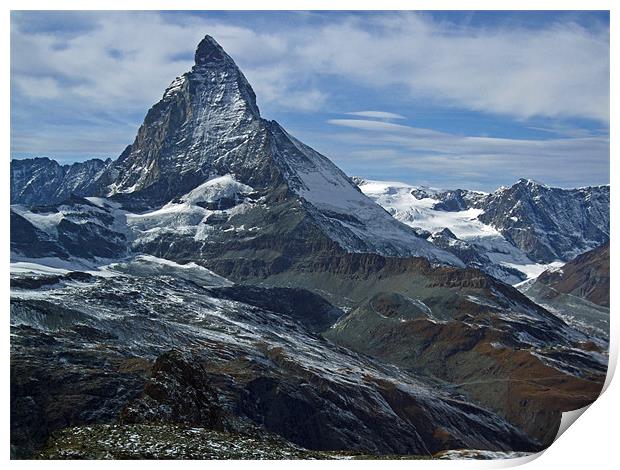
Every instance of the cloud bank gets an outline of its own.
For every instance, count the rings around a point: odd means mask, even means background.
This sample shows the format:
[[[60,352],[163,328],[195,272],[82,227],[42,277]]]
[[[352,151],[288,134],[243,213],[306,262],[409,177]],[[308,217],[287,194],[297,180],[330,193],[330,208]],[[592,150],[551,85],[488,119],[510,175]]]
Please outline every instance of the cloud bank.
[[[14,15],[12,29],[12,72],[16,86],[27,96],[42,98],[39,88],[62,91],[102,105],[127,105],[151,102],[173,78],[190,66],[194,47],[206,32],[214,36],[243,67],[262,101],[292,108],[313,109],[323,104],[328,95],[314,77],[333,76],[375,87],[397,87],[414,96],[422,96],[465,108],[526,118],[536,116],[589,118],[605,122],[609,120],[609,29],[588,29],[573,23],[553,24],[534,30],[520,26],[472,28],[434,21],[431,17],[413,13],[355,16],[331,14],[326,22],[306,22],[299,16],[300,24],[262,30],[228,24],[222,20],[189,16],[171,19],[157,12],[129,13],[99,13],[81,15],[93,28],[62,35],[54,31],[30,31],[32,14]],[[29,86],[28,78],[48,80],[39,87]],[[55,91],[44,93],[51,98],[57,96]]]

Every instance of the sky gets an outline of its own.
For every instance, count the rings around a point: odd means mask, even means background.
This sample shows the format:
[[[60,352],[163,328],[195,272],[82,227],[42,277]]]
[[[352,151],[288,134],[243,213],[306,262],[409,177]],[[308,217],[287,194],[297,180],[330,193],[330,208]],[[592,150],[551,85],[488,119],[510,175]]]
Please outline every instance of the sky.
[[[196,11],[100,12],[11,12],[11,158],[47,156],[65,164],[92,158],[115,158],[131,143],[148,109],[160,99],[171,81],[191,68],[195,47],[206,33],[214,37],[237,63],[255,90],[262,117],[281,123],[290,133],[330,158],[349,175],[443,188],[466,188],[490,191],[528,177],[553,186],[570,187],[609,183],[609,17],[607,12],[467,12],[202,12]]]

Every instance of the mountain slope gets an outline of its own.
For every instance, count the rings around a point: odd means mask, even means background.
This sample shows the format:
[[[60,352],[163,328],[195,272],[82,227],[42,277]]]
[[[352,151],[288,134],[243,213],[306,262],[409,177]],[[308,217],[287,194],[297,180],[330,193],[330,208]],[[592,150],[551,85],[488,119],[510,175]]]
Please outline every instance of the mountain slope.
[[[609,277],[610,261],[609,242],[604,245],[577,257],[558,270],[546,271],[537,278],[537,282],[544,284],[560,294],[566,294],[576,296],[605,307],[610,307],[610,286]]]
[[[66,259],[73,257],[82,259],[111,258],[118,258],[126,255],[128,251],[127,231],[117,217],[113,207],[109,205],[101,207],[84,198],[72,196],[60,204],[30,208],[20,205],[11,205],[11,250],[14,255],[24,258],[55,257]]]
[[[393,292],[384,292],[358,306],[326,333],[327,337],[342,346],[396,365],[402,369],[432,376],[445,381],[447,387],[458,391],[476,403],[482,403],[544,444],[549,445],[555,437],[561,412],[582,407],[600,393],[606,370],[605,365],[597,357],[600,349],[587,353],[580,344],[547,339],[537,344],[526,336],[532,332],[536,335],[543,331],[528,321],[515,327],[508,318],[494,315],[472,314],[446,321],[438,321],[415,299],[395,296]]]
[[[608,340],[609,334],[610,268],[609,243],[580,255],[560,268],[545,271],[535,280],[524,283],[518,288],[534,301],[544,306],[580,329]]]
[[[232,432],[258,437],[274,433],[291,442],[309,449],[358,451],[374,454],[405,454],[428,455],[444,449],[535,450],[539,444],[496,414],[420,378],[329,343],[312,331],[337,313],[326,301],[308,291],[223,285],[223,279],[203,272],[199,283],[173,275],[174,271],[187,268],[151,258],[88,274],[83,272],[51,273],[31,265],[30,271],[12,275],[11,326],[11,450],[17,457],[29,457],[53,431],[71,425],[112,424],[165,424]],[[154,265],[158,262],[173,269],[158,271]],[[303,302],[305,310],[294,308]]]

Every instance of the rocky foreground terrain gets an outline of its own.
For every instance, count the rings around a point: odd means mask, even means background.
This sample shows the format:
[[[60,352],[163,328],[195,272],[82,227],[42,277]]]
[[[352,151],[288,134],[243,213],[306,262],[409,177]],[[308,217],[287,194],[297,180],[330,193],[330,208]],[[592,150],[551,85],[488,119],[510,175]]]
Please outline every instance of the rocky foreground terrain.
[[[562,260],[609,241],[605,220],[605,188],[568,194],[521,182],[497,196],[463,192],[445,195],[406,191],[417,200],[433,199],[432,211],[446,213],[476,210],[476,221],[502,235],[494,245],[457,240],[457,224],[432,233],[387,212],[326,158],[292,137],[278,123],[261,118],[252,88],[234,62],[208,35],[198,46],[193,69],[175,80],[148,112],[135,140],[117,160],[83,162],[66,168],[44,158],[11,162],[11,447],[13,458],[329,458],[405,456],[411,458],[500,458],[543,449],[553,441],[562,413],[594,402],[606,377],[608,341],[603,324],[590,325],[540,304],[533,290],[521,292],[504,281],[521,281],[528,274],[497,256],[518,252],[537,265]],[[585,283],[576,283],[574,275],[547,285],[568,295],[584,295],[598,302],[605,271],[588,268]],[[580,211],[581,215],[543,221],[549,205]],[[507,206],[517,207],[526,200],[527,210],[509,215]],[[518,229],[537,234],[533,240],[517,237]],[[576,196],[584,200],[579,208],[570,203]],[[505,216],[518,219],[504,227]]]
[[[535,450],[538,445],[534,439],[485,408],[473,404],[435,380],[423,378],[341,348],[322,338],[316,327],[333,322],[338,312],[318,295],[295,289],[276,290],[224,285],[216,275],[200,284],[174,276],[174,268],[166,275],[158,275],[138,262],[120,267],[124,274],[112,267],[102,276],[69,274],[13,276],[12,323],[12,413],[13,441],[17,455],[25,456],[42,446],[51,431],[78,424],[121,423],[174,423],[217,430],[255,433],[262,428],[305,448],[319,450],[344,450],[377,454],[429,454],[452,448],[482,448],[492,450]]]
[[[396,459],[428,460],[432,459],[445,460],[470,459],[512,459],[529,455],[524,452],[502,452],[467,450],[455,450],[439,452],[430,456],[376,455],[338,451],[312,451],[301,448],[273,435],[261,433],[256,437],[246,434],[239,434],[210,430],[203,428],[192,428],[168,425],[98,425],[66,429],[54,435],[40,457],[44,459],[190,459],[278,460],[289,459],[334,460]]]

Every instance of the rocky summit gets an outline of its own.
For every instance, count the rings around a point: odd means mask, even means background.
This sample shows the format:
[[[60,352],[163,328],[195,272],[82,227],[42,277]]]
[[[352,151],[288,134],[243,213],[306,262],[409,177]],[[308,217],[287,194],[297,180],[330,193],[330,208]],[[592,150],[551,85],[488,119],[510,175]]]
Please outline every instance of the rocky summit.
[[[592,314],[574,320],[567,302],[562,311],[517,283],[573,258],[608,241],[608,188],[560,190],[524,182],[492,194],[399,187],[349,178],[328,159],[289,134],[277,123],[261,117],[252,88],[231,57],[209,35],[198,44],[192,69],[174,80],[146,116],[132,144],[115,160],[93,160],[65,167],[47,158],[11,161],[11,451],[14,458],[370,458],[386,457],[435,458],[511,456],[537,451],[552,443],[563,412],[594,402],[605,380],[608,345],[604,322],[591,325]],[[564,278],[548,270],[535,284],[604,308],[605,266],[588,256],[566,265]]]

